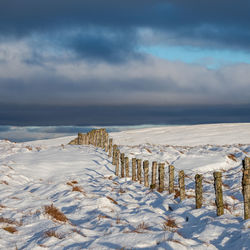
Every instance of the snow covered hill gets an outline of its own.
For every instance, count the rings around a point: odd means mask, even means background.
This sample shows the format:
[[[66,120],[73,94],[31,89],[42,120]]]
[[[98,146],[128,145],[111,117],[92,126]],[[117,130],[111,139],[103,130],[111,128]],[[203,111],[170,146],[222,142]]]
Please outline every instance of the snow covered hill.
[[[151,190],[136,182],[132,182],[130,178],[119,178],[114,176],[114,167],[104,150],[89,146],[78,146],[66,145],[73,137],[35,141],[23,143],[13,143],[5,140],[0,141],[0,249],[122,249],[249,249],[250,241],[250,221],[243,221],[243,200],[241,192],[241,160],[250,155],[250,124],[218,124],[206,125],[148,128],[112,133],[111,136],[121,149],[130,159],[134,157],[146,160],[161,162],[174,165],[177,171],[184,168],[186,175],[186,188],[187,198],[181,203],[177,195],[169,195],[167,191],[160,193]],[[212,172],[219,169],[223,172],[223,187],[225,206],[225,215],[217,217],[214,201],[214,193]],[[194,173],[204,173],[204,203],[202,209],[195,209],[194,192]],[[165,184],[168,181],[166,166]]]

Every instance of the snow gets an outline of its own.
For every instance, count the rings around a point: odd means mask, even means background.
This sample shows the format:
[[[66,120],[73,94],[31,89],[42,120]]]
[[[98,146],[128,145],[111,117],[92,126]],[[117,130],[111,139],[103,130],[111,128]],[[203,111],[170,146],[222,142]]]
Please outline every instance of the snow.
[[[132,182],[130,178],[119,178],[114,176],[114,167],[111,163],[111,159],[102,149],[91,146],[74,146],[66,144],[75,137],[68,137],[19,143],[15,143],[4,140],[0,141],[0,249],[122,249],[249,249],[250,241],[250,222],[243,220],[243,200],[241,192],[241,160],[250,155],[250,124],[213,124],[205,125],[147,128],[111,133],[115,143],[119,144],[120,150],[126,154],[129,158],[136,157],[150,162],[155,161],[174,165],[176,170],[183,169],[187,175],[185,181],[187,198],[182,202],[172,194],[168,194],[167,189],[162,193],[150,190],[137,182]],[[215,199],[212,174],[213,170],[223,170],[223,193],[225,204],[225,215],[216,217]],[[195,209],[194,190],[194,173],[202,173],[204,177],[203,187],[204,191],[204,203],[202,209]],[[62,212],[68,218],[68,222],[60,222],[45,213],[45,206],[52,204]],[[18,231],[13,234],[3,229],[7,226],[13,226]],[[48,236],[48,231],[53,231],[57,237]],[[169,181],[166,168],[165,184]],[[229,158],[232,154],[236,159]],[[177,186],[177,173],[175,182]],[[172,220],[176,225],[171,224]]]

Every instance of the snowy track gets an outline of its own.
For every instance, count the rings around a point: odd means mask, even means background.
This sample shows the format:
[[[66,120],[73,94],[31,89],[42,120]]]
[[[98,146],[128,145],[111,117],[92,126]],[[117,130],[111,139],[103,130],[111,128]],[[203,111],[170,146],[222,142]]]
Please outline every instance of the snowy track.
[[[122,248],[145,249],[248,249],[250,242],[250,223],[242,219],[243,207],[240,188],[241,174],[241,160],[250,153],[250,145],[204,146],[182,147],[146,144],[135,146],[122,146],[121,150],[131,158],[136,157],[153,161],[173,163],[177,168],[185,170],[190,178],[186,178],[187,199],[180,203],[179,199],[165,192],[161,193],[151,191],[138,183],[134,183],[129,179],[120,179],[114,176],[114,167],[104,151],[90,146],[61,146],[71,139],[50,140],[20,144],[12,143],[0,140],[0,249],[7,249],[74,249],[118,249]],[[229,170],[224,173],[224,195],[227,208],[223,216],[217,218],[214,203],[214,195],[211,170],[221,168]],[[204,205],[202,209],[195,209],[193,176],[195,172],[203,172],[206,181],[204,185]],[[53,204],[57,208],[68,218],[68,222],[60,222],[45,213],[45,206]],[[14,227],[17,231],[13,234],[3,229],[9,226]],[[236,155],[236,161],[226,157],[230,154]],[[54,232],[54,237],[47,233]]]

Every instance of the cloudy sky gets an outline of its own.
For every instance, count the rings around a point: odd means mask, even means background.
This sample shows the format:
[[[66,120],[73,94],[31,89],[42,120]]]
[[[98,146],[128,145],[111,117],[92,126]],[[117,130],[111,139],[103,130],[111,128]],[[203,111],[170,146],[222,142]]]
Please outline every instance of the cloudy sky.
[[[57,124],[68,125],[102,123],[105,112],[109,114],[106,123],[145,123],[153,122],[155,117],[159,118],[158,123],[169,122],[191,122],[188,117],[208,115],[219,119],[209,118],[205,122],[250,121],[249,113],[250,109],[250,1],[220,0],[189,1],[183,0],[68,0],[21,0],[0,0],[0,124]],[[126,115],[124,122],[118,107],[122,107]],[[144,113],[144,119],[139,119],[136,111]],[[167,115],[171,120],[160,120]],[[114,122],[116,115],[119,121]],[[184,113],[187,117],[182,119]]]

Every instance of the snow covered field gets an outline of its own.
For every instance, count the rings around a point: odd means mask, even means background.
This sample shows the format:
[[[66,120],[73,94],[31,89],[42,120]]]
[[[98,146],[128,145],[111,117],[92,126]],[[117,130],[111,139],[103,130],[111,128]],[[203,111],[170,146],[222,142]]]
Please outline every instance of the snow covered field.
[[[69,137],[20,143],[15,143],[4,140],[0,141],[0,249],[122,249],[249,249],[250,243],[250,221],[243,221],[243,200],[241,192],[241,160],[250,155],[250,124],[217,124],[215,125],[205,125],[147,128],[111,133],[111,136],[121,149],[130,159],[134,157],[146,160],[161,162],[175,165],[176,171],[183,169],[187,175],[185,180],[187,198],[182,202],[174,194],[169,195],[167,191],[160,193],[144,188],[141,184],[132,182],[130,178],[117,178],[114,174],[114,167],[105,152],[92,146],[74,146],[66,144],[75,137]],[[223,171],[223,192],[225,204],[225,215],[217,218],[215,205],[212,172],[219,169]],[[204,173],[204,206],[200,209],[195,209],[194,190],[194,173]],[[167,167],[165,181],[168,182]]]

